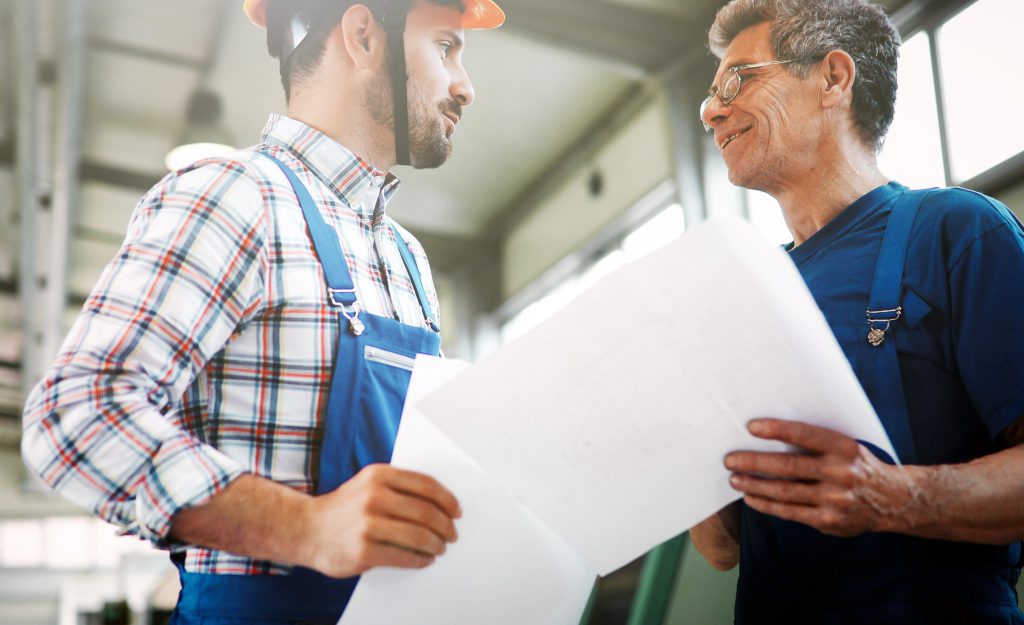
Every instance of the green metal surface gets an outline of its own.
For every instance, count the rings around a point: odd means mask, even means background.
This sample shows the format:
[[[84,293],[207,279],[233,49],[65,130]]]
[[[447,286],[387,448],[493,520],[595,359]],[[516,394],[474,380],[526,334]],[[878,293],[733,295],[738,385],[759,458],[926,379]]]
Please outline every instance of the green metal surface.
[[[684,533],[651,550],[646,557],[630,613],[628,625],[661,625],[664,621],[684,552],[688,542],[688,534]]]
[[[595,582],[591,593],[580,621],[580,625],[588,625],[590,622],[598,594],[599,584],[599,577]]]

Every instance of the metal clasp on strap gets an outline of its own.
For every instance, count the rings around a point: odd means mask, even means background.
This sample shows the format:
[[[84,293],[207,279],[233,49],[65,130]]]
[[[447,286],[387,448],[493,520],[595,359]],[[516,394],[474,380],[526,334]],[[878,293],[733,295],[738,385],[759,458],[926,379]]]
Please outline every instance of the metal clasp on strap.
[[[337,301],[335,295],[349,293],[355,295],[355,289],[333,289],[329,287],[327,289],[328,298],[331,304],[336,307],[340,307],[344,309],[345,303]],[[357,300],[353,297],[353,303]]]
[[[355,289],[336,289],[328,288],[327,293],[330,304],[339,308],[342,315],[348,320],[351,333],[356,336],[361,335],[365,329],[365,325],[362,321],[358,319],[359,310],[356,304],[358,300],[354,298],[351,304],[351,310],[348,309],[345,302],[339,302],[335,296],[342,294],[350,294],[355,295]]]
[[[892,322],[896,321],[902,317],[902,307],[899,306],[893,309],[872,310],[868,309],[866,313],[869,330],[867,337],[868,342],[873,346],[878,347],[884,342],[886,333],[889,329]]]

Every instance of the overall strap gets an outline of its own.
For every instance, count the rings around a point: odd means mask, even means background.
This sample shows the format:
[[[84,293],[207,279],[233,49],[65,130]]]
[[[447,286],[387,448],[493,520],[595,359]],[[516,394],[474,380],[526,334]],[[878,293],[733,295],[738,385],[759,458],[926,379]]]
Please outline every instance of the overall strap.
[[[901,303],[902,281],[912,227],[921,203],[927,192],[904,192],[894,203],[884,232],[876,266],[867,315],[869,330],[867,340],[873,347],[881,349],[877,363],[876,393],[880,416],[902,461],[909,463],[916,463],[916,455],[896,349],[894,342],[885,340],[891,324],[901,318],[903,313]]]
[[[354,305],[357,300],[356,291],[335,231],[325,223],[315,203],[305,186],[291,169],[277,158],[269,154],[261,153],[275,163],[286,175],[297,196],[325,276],[328,298],[333,305],[342,307]]]
[[[433,315],[431,306],[428,299],[416,261],[407,243],[396,228],[392,228],[402,257],[413,284],[427,324],[434,332],[439,332],[439,328],[437,325]]]

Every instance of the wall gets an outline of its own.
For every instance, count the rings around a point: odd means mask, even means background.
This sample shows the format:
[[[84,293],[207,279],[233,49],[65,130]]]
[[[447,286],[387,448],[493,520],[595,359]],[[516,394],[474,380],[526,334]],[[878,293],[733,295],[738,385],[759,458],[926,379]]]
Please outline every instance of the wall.
[[[1004,203],[1015,213],[1018,218],[1024,221],[1024,179],[1016,185],[998,194],[996,198]]]
[[[671,165],[664,100],[657,96],[631,121],[605,144],[588,164],[574,171],[557,190],[539,203],[507,236],[503,252],[503,294],[506,298],[518,291],[617,217],[659,183],[671,176]],[[594,170],[601,172],[604,181],[602,193],[595,197],[588,191],[588,180]]]

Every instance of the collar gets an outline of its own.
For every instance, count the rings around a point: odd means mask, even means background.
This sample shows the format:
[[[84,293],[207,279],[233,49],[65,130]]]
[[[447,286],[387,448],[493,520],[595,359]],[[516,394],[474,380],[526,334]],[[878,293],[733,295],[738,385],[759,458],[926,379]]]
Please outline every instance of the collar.
[[[798,265],[811,257],[830,243],[854,228],[860,223],[891,204],[894,200],[907,191],[907,187],[895,181],[891,181],[870,191],[856,200],[818,231],[797,247],[787,247],[791,258]]]
[[[383,192],[385,203],[389,201],[400,185],[400,180],[392,174],[381,171],[323,133],[303,123],[280,114],[272,114],[262,132],[261,143],[283,148],[304,165],[327,186],[333,189],[340,199],[351,209],[361,214],[372,215],[377,195]],[[367,196],[372,196],[372,201],[367,201]]]

